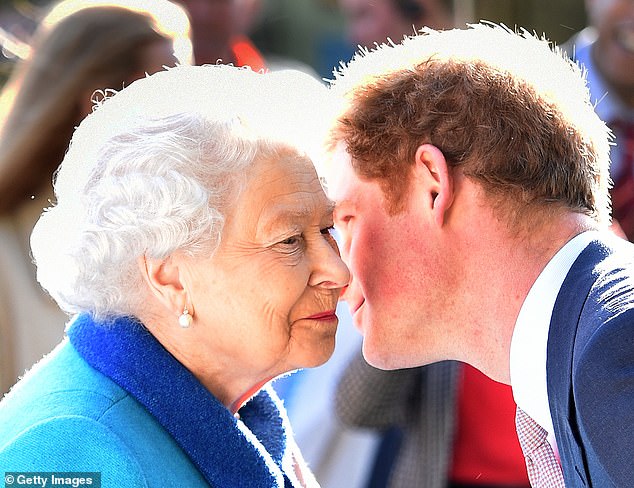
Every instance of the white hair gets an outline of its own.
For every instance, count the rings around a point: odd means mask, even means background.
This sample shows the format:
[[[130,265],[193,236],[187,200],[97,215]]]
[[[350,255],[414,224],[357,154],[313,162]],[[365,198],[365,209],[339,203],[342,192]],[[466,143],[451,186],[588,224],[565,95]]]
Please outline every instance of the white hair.
[[[219,65],[178,67],[149,76],[106,98],[77,128],[55,181],[56,205],[43,213],[32,234],[31,244],[39,282],[66,312],[73,313],[86,311],[100,317],[133,314],[141,299],[142,279],[137,263],[139,257],[164,258],[178,250],[192,254],[213,252],[220,242],[226,211],[235,201],[247,180],[245,174],[255,160],[272,158],[288,148],[314,158],[324,131],[323,118],[315,117],[309,107],[318,107],[325,102],[326,87],[307,75],[290,71],[263,74],[240,68]]]

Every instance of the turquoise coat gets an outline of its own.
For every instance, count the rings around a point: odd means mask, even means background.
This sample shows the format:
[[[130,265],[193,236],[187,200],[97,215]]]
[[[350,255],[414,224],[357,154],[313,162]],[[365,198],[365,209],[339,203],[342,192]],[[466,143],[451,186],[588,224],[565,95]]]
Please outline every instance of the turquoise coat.
[[[71,325],[66,339],[26,375],[0,403],[0,472],[100,472],[102,487],[194,487],[203,486],[226,487],[260,487],[295,486],[290,451],[295,448],[286,417],[278,399],[270,388],[265,388],[239,412],[240,418],[236,418],[138,323],[130,319],[121,319],[109,324],[94,323],[87,315],[81,315]]]

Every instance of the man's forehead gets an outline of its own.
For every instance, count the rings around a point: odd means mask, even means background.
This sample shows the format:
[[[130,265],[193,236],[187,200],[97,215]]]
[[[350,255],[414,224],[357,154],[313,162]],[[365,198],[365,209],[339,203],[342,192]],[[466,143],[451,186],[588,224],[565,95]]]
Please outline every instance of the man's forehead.
[[[352,160],[350,155],[347,151],[345,143],[339,142],[335,150],[332,155],[330,163],[327,169],[327,173],[326,177],[328,197],[337,204],[350,198],[350,188],[356,179],[356,174],[352,166]]]

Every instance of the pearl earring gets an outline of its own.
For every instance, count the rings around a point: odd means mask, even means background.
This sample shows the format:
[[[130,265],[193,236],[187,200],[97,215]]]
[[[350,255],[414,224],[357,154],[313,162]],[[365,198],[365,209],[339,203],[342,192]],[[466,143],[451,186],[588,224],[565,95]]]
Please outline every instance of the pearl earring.
[[[186,304],[182,313],[179,317],[178,321],[181,328],[188,328],[191,326],[193,319],[192,315],[189,313]]]

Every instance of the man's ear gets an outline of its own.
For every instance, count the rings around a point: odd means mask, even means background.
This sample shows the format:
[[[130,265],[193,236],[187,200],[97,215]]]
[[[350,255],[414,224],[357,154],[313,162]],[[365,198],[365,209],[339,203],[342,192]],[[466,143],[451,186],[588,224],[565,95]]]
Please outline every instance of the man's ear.
[[[139,258],[139,266],[141,273],[151,292],[165,307],[169,311],[178,317],[182,312],[186,305],[191,314],[192,311],[191,307],[188,301],[187,293],[182,281],[182,271],[178,261],[171,256],[163,259],[154,259],[143,256]]]
[[[418,147],[415,156],[415,172],[419,181],[422,185],[421,189],[428,195],[427,201],[430,207],[434,220],[438,226],[442,226],[445,221],[446,214],[452,204],[454,196],[453,189],[453,183],[447,162],[442,151],[432,144],[424,144]]]

